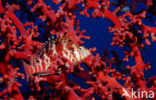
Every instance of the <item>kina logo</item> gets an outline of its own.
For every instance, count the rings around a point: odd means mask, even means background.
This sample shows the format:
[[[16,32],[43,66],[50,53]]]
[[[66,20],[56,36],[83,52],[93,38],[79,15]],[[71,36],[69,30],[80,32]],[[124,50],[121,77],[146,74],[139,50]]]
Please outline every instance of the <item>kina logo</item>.
[[[125,97],[124,96],[131,98],[146,98],[146,99],[150,98],[154,98],[154,93],[155,95],[154,91],[148,91],[141,89],[137,89],[136,91],[132,88],[130,93],[129,94],[125,88],[122,89],[124,93],[123,93],[121,97]]]

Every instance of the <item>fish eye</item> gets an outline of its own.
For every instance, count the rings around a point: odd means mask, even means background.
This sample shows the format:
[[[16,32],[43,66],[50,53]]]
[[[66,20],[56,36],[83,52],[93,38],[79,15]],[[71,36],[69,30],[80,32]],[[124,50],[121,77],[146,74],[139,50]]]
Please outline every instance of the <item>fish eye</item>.
[[[84,48],[80,47],[79,50],[82,50]]]

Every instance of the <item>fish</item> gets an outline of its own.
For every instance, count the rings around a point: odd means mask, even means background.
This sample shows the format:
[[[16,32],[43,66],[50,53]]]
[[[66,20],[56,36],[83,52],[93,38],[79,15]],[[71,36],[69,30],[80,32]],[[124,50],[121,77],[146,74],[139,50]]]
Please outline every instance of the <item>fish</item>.
[[[80,46],[74,43],[68,38],[59,39],[57,38],[52,38],[45,42],[43,47],[42,48],[39,52],[34,55],[36,56],[31,58],[30,64],[29,64],[24,61],[23,60],[23,64],[26,75],[27,80],[29,80],[30,76],[35,74],[40,75],[49,75],[51,70],[48,69],[51,67],[53,67],[53,59],[50,58],[53,57],[60,56],[65,58],[69,60],[73,66],[75,66],[81,63],[84,59],[88,57],[91,53],[88,49],[83,46]]]

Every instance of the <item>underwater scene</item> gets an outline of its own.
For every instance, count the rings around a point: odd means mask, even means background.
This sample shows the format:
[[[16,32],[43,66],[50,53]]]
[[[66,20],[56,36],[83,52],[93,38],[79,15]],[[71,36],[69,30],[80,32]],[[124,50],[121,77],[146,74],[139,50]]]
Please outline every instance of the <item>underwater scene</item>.
[[[155,100],[156,98],[156,0],[0,0],[0,100]]]

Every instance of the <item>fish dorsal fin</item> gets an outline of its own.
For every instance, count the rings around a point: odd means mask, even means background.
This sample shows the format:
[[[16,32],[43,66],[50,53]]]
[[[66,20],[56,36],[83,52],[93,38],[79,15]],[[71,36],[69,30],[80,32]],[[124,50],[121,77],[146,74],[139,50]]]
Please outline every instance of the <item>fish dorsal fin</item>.
[[[37,59],[41,57],[46,51],[47,50],[51,48],[53,44],[57,41],[57,38],[55,37],[50,37],[52,38],[47,38],[49,39],[45,42],[44,43],[41,49],[42,50],[40,50],[34,55],[36,56],[35,59]]]

